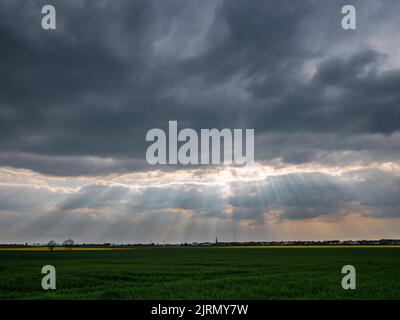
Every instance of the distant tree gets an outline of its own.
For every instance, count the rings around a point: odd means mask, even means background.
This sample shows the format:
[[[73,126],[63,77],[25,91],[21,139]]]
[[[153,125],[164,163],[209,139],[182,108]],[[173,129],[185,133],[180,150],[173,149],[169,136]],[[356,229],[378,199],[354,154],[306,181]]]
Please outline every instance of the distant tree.
[[[66,247],[70,250],[72,250],[73,244],[74,246],[74,241],[72,239],[68,239],[64,241],[62,245],[65,247]]]
[[[52,251],[53,251],[55,246],[57,245],[56,241],[52,240],[48,242],[48,246],[51,252]]]
[[[72,246],[74,245],[74,241],[72,239],[68,239],[64,241],[62,245],[65,246]]]

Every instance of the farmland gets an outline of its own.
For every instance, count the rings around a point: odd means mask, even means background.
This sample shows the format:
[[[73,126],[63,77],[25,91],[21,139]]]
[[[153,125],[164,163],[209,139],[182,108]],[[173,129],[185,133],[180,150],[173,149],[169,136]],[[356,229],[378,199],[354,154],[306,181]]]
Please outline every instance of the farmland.
[[[0,251],[0,299],[400,299],[400,247],[321,247],[271,248],[267,247],[251,248],[214,247],[202,248],[169,247],[163,248],[141,247],[126,250],[88,250],[44,251]],[[45,291],[41,288],[41,267],[47,264],[53,265],[57,272],[57,290]],[[357,290],[343,290],[341,286],[341,267],[348,264],[354,265],[357,271]]]

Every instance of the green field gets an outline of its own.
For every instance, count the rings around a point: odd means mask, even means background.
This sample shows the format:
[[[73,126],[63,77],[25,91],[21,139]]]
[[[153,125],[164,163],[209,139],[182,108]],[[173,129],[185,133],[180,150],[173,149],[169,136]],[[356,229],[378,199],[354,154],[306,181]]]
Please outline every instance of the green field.
[[[200,248],[181,248],[140,248],[122,251],[56,251],[52,252],[40,251],[22,252],[6,251],[0,252],[0,299],[400,299],[400,248]],[[41,267],[47,264],[55,266],[57,271],[57,289],[52,291],[41,290]],[[344,291],[341,287],[341,267],[347,264],[355,265],[357,272],[357,289]]]

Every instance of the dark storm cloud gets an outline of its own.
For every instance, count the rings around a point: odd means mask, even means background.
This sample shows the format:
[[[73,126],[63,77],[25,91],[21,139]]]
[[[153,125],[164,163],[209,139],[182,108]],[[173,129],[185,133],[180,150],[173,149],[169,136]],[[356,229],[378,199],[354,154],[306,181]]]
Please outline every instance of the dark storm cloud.
[[[124,212],[147,212],[156,210],[161,211],[171,209],[180,209],[192,211],[209,215],[214,214],[222,209],[223,201],[219,188],[215,187],[202,188],[200,187],[190,186],[183,188],[181,186],[149,187],[131,190],[125,186],[95,185],[89,185],[84,187],[77,193],[67,198],[64,202],[58,206],[61,211],[86,208],[95,209],[100,209],[106,207]]]
[[[336,178],[322,174],[311,173],[305,174],[294,174],[276,177],[271,177],[257,184],[239,184],[234,187],[233,195],[228,202],[234,207],[233,217],[239,219],[252,219],[262,221],[278,210],[278,215],[273,218],[280,220],[295,220],[310,219],[320,217],[337,218],[350,213],[355,213],[378,218],[392,218],[400,216],[400,201],[397,195],[400,185],[400,180],[398,176],[375,169],[353,171],[340,178]]]
[[[278,219],[283,220],[298,220],[340,214],[340,210],[349,202],[354,200],[340,181],[321,174],[292,174],[283,176],[271,177],[263,181],[256,184],[245,183],[234,187],[234,191],[229,203],[234,207],[233,216],[240,219],[247,218],[262,221],[270,214],[275,211],[279,211]]]
[[[56,31],[43,31],[40,26],[40,7],[49,1],[3,1],[0,20],[0,109],[0,164],[28,168],[49,174],[59,175],[102,174],[143,169],[145,150],[145,134],[150,128],[159,127],[166,128],[168,120],[178,120],[181,125],[196,128],[256,128],[256,157],[259,161],[280,158],[287,162],[301,163],[320,160],[323,152],[358,151],[361,141],[372,158],[378,158],[381,146],[374,143],[376,134],[388,136],[387,149],[395,150],[396,139],[390,137],[399,130],[400,72],[394,64],[384,70],[382,66],[390,60],[389,47],[373,45],[375,40],[373,30],[384,34],[399,27],[398,19],[386,19],[400,7],[397,1],[387,1],[377,4],[372,1],[353,1],[358,9],[359,30],[345,33],[340,27],[340,9],[344,2],[296,1],[99,1],[94,2],[56,1],[58,24]],[[114,158],[114,164],[92,164],[87,157]],[[382,156],[396,158],[395,151],[387,151]],[[380,43],[388,43],[396,39],[380,39]],[[312,146],[316,139],[320,142],[318,148]]]
[[[116,173],[121,173],[148,168],[145,160],[132,158],[114,159],[106,158],[71,156],[56,156],[29,154],[24,153],[4,152],[0,154],[0,162],[5,166],[23,169],[26,168],[45,174],[59,176],[87,176],[106,175]]]

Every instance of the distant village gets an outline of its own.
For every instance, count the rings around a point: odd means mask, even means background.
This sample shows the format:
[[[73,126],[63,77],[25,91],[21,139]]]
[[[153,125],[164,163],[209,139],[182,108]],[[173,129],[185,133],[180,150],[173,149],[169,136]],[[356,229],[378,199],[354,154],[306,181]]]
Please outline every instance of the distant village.
[[[96,243],[76,243],[73,239],[68,239],[62,242],[57,242],[52,240],[47,243],[16,243],[0,244],[0,247],[43,247],[43,246],[52,248],[55,247],[124,247],[128,248],[131,247],[198,247],[221,246],[354,246],[361,245],[359,246],[394,245],[400,245],[400,239],[361,240],[336,240],[314,241],[252,241],[242,242],[236,241],[230,242],[220,241],[216,238],[214,242],[188,242],[171,244],[173,243],[160,243],[156,242],[146,243],[128,243],[118,242]]]

